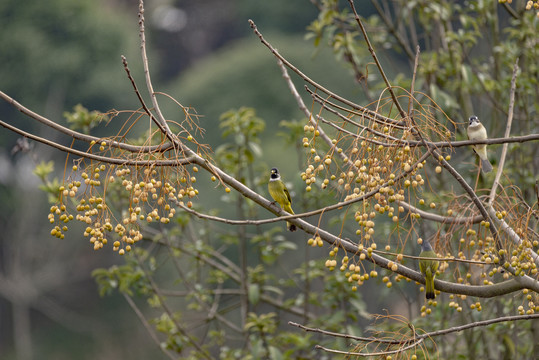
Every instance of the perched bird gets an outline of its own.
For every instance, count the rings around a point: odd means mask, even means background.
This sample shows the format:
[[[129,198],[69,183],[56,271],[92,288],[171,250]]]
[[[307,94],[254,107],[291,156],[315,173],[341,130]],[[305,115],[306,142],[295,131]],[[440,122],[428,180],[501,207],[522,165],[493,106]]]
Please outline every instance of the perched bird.
[[[425,276],[426,296],[427,299],[435,299],[434,280],[439,264],[438,260],[432,260],[437,258],[437,256],[433,249],[428,240],[424,240],[421,244],[421,252],[419,256],[421,258],[423,258],[419,260],[419,266],[421,273]]]
[[[471,116],[469,119],[469,124],[467,130],[468,138],[471,140],[484,140],[488,138],[486,130],[484,126],[480,122],[477,116]],[[488,159],[487,154],[487,145],[485,144],[473,145],[474,150],[479,157],[481,161],[481,167],[483,172],[486,173],[491,172],[493,168]]]
[[[281,179],[279,172],[277,168],[272,168],[268,185],[268,190],[272,198],[280,205],[282,209],[291,214],[295,214],[294,213],[291,206],[291,198],[289,193],[284,183]],[[296,231],[296,226],[288,221],[287,223],[287,227],[289,231]]]

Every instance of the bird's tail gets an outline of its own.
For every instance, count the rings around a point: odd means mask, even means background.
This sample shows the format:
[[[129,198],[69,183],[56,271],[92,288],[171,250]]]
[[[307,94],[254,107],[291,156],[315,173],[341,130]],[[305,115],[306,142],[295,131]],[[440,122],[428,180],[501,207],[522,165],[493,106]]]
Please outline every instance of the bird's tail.
[[[297,229],[297,227],[293,224],[289,222],[287,222],[287,229],[292,232],[296,231]],[[290,205],[284,207],[284,210],[291,214],[294,214],[294,212],[291,207]]]
[[[287,229],[292,232],[296,231],[297,229],[297,227],[293,224],[289,222],[287,222]]]
[[[492,171],[493,168],[491,164],[487,158],[483,158],[485,159],[481,159],[481,166],[482,170],[484,173],[488,173]]]
[[[435,299],[434,284],[434,278],[426,278],[425,284],[426,286],[426,295],[425,293],[426,299]]]

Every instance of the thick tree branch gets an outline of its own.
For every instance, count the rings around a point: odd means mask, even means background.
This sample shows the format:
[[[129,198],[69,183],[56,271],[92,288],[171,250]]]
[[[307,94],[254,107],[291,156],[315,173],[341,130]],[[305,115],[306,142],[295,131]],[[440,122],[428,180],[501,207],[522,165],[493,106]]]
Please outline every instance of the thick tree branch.
[[[172,149],[173,147],[171,143],[167,143],[153,146],[140,146],[132,145],[104,138],[100,138],[75,131],[65,127],[43,116],[38,114],[27,108],[0,90],[0,97],[19,111],[25,115],[57,131],[73,138],[79,140],[89,143],[94,142],[98,143],[105,142],[106,146],[117,148],[135,153],[144,153],[163,152]],[[14,126],[1,121],[0,125],[1,125],[9,129],[22,135],[25,132]]]

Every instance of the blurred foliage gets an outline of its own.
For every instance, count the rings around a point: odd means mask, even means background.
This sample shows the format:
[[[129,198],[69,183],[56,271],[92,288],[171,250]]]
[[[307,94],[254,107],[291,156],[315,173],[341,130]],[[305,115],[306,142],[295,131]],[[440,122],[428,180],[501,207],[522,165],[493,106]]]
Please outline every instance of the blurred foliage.
[[[30,141],[30,151],[9,157],[9,152],[18,141],[17,136],[3,128],[0,132],[0,157],[4,174],[1,178],[0,199],[8,211],[2,211],[0,226],[3,235],[0,244],[0,277],[8,282],[17,283],[20,290],[27,286],[30,292],[21,290],[18,297],[0,296],[0,311],[3,315],[0,324],[0,358],[24,360],[33,352],[34,358],[77,358],[81,359],[140,356],[148,358],[155,354],[155,349],[146,347],[142,338],[134,345],[124,346],[124,336],[136,336],[135,325],[137,320],[126,316],[115,297],[101,301],[98,309],[95,305],[99,300],[90,280],[90,270],[97,266],[103,266],[111,260],[106,256],[96,257],[86,252],[78,252],[86,247],[83,241],[69,242],[50,237],[47,220],[42,211],[48,199],[52,202],[58,201],[58,189],[63,178],[64,161],[50,160],[55,155],[64,159],[64,155]],[[0,21],[2,28],[0,35],[0,90],[36,112],[61,122],[62,111],[80,103],[91,109],[105,110],[137,103],[133,98],[131,85],[123,70],[120,55],[124,53],[131,60],[139,60],[136,17],[129,16],[116,2],[86,0],[16,1],[0,1]],[[6,102],[0,101],[0,118],[34,134],[43,135],[47,133],[44,127],[32,122]],[[16,310],[29,313],[26,331],[14,315]],[[133,61],[130,65],[133,71],[140,72],[140,61]],[[32,191],[37,185],[48,194]],[[114,346],[105,339],[116,338]]]
[[[262,152],[260,148],[260,141],[259,136],[265,128],[265,122],[260,118],[256,117],[256,113],[255,109],[243,107],[237,110],[231,110],[221,115],[220,120],[220,126],[223,138],[231,137],[232,140],[221,145],[215,150],[216,158],[218,162],[224,170],[230,173],[234,173],[241,169],[239,165],[245,161],[249,166],[253,163],[256,157],[260,157]],[[244,181],[238,173],[237,179]]]
[[[248,0],[237,0],[238,11],[237,14],[240,22],[237,26],[241,27],[245,25],[247,30],[248,28],[247,19],[251,19],[255,21],[257,25],[263,28],[271,28],[287,34],[303,33],[305,28],[316,14],[316,8],[308,5],[307,1],[298,1],[278,0],[270,2],[255,2]]]
[[[93,108],[109,109],[114,106],[118,106],[127,98],[121,95],[130,85],[123,72],[120,57],[121,53],[127,56],[135,54],[137,37],[129,25],[134,21],[119,12],[103,11],[103,3],[90,0],[73,1],[67,0],[53,0],[45,2],[37,0],[26,0],[23,7],[18,0],[5,0],[0,3],[0,19],[3,29],[0,39],[0,46],[3,50],[0,54],[2,90],[30,107],[34,107],[39,104],[40,109],[48,101],[65,100],[68,106],[83,100]]]
[[[58,193],[58,188],[60,187],[60,183],[59,178],[55,177],[50,181],[49,177],[54,171],[54,163],[51,159],[51,161],[45,162],[43,161],[36,166],[33,172],[41,181],[42,183],[39,187],[40,189],[48,194],[49,203],[53,203],[57,201]]]
[[[73,108],[73,112],[64,112],[64,116],[71,129],[79,131],[85,134],[89,134],[91,130],[95,127],[102,121],[107,121],[108,117],[100,112],[96,111],[90,111],[79,103]]]

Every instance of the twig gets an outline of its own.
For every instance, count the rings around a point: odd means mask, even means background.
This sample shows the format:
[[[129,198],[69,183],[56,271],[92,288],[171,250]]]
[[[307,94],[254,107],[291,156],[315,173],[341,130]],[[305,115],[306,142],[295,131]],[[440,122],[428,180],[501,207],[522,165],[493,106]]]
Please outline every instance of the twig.
[[[313,86],[318,89],[329,95],[333,98],[341,102],[358,110],[363,111],[368,114],[382,123],[386,123],[402,125],[405,123],[396,121],[395,120],[381,115],[372,110],[365,108],[354,103],[332,92],[314,81],[307,76],[294,66],[282,56],[280,54],[273,46],[266,41],[262,35],[258,30],[256,24],[251,20],[249,20],[249,24],[262,43],[271,51],[273,55],[283,62],[284,65],[293,71],[305,81]]]
[[[384,13],[383,9],[380,6],[378,1],[372,0],[370,1],[376,9],[381,19],[382,19],[392,35],[396,38],[399,44],[406,54],[410,60],[414,60],[414,55],[412,50],[405,39],[403,39],[401,32],[398,31],[394,25],[394,21]]]
[[[317,214],[326,209],[327,208],[320,209],[313,212],[299,213],[293,215],[283,216],[277,218],[253,220],[233,220],[211,215],[201,213],[178,202],[177,206],[199,218],[223,223],[231,225],[259,225],[283,221],[293,218],[303,218]],[[422,218],[427,218],[430,220],[451,224],[476,223],[480,222],[484,218],[480,215],[467,217],[447,217],[429,213],[418,209],[404,202],[400,201],[398,204],[413,212],[419,211]],[[438,261],[457,262],[469,263],[479,265],[489,265],[490,263],[471,260],[467,260],[452,258],[439,258]],[[416,259],[417,261],[421,257],[416,256],[400,254],[376,250],[373,250],[374,253],[396,256],[400,255],[405,258]]]
[[[173,360],[177,358],[164,348],[162,345],[160,340],[159,340],[152,327],[148,322],[138,307],[127,293],[122,293],[125,299],[137,316],[145,328],[152,339],[156,344],[158,348],[162,350],[169,359]]]
[[[367,353],[362,353],[347,351],[343,351],[332,349],[327,348],[320,345],[315,346],[316,349],[320,349],[327,352],[346,355],[360,356],[363,357],[380,356],[398,353],[400,353],[417,346],[423,342],[423,339],[419,339],[413,343],[404,347],[395,350],[391,350],[379,352]]]
[[[305,331],[310,332],[321,333],[319,334],[354,340],[359,341],[368,342],[372,342],[388,344],[394,344],[396,345],[409,342],[409,340],[404,341],[394,340],[381,339],[373,337],[362,337],[344,333],[340,333],[323,330],[319,328],[314,328],[290,321],[289,320],[288,325],[297,327]]]
[[[93,141],[97,143],[105,142],[107,146],[115,147],[135,153],[158,152],[163,152],[172,149],[172,144],[168,143],[152,146],[140,146],[132,145],[88,135],[69,129],[45,117],[34,112],[21,104],[0,90],[0,97],[19,111],[25,115],[59,132],[67,135],[75,139],[90,143]],[[2,122],[0,124],[1,125],[13,131],[22,134],[23,131],[12,125]]]
[[[412,79],[410,93],[408,109],[408,117],[412,119],[413,108],[414,110],[413,102],[415,89],[415,85],[417,73],[417,70],[419,65],[420,49],[419,45],[417,45],[416,48],[416,53],[414,59],[414,63]]]
[[[452,257],[452,258],[443,257],[441,258],[437,258],[438,261],[445,262],[459,262],[471,264],[476,265],[496,265],[496,264],[484,262],[485,261],[480,261],[460,259]],[[406,255],[401,253],[396,253],[387,251],[379,250],[372,250],[373,253],[382,254],[392,256],[396,256],[394,257],[400,256],[403,258],[418,260],[424,259],[424,257],[410,255]]]
[[[145,160],[123,159],[98,155],[78,150],[59,144],[55,142],[24,131],[16,127],[6,123],[0,120],[0,125],[12,131],[30,139],[34,140],[64,152],[85,158],[111,164],[137,166],[169,166],[186,165],[193,162],[194,158],[189,158],[165,160],[153,160],[149,159]]]
[[[515,10],[513,10],[509,4],[505,3],[501,4],[503,5],[505,9],[514,19],[518,20],[520,18],[518,14]]]
[[[304,325],[293,322],[288,322],[289,325],[297,327],[308,332],[314,332],[330,336],[371,343],[377,343],[393,345],[406,344],[410,344],[405,347],[390,351],[375,353],[359,353],[329,349],[316,344],[315,348],[334,353],[349,355],[364,356],[378,356],[393,353],[402,352],[418,345],[425,339],[461,331],[477,327],[482,327],[501,322],[539,319],[539,314],[527,314],[525,315],[519,315],[502,317],[470,323],[460,326],[453,327],[446,329],[429,332],[419,335],[414,333],[414,337],[406,340],[390,340],[372,337],[361,337],[343,333],[337,333],[315,328],[308,327]]]
[[[427,142],[427,145],[441,148],[442,147],[459,147],[480,144],[498,144],[515,143],[519,143],[539,140],[539,134],[528,134],[530,135],[515,136],[511,137],[493,138],[482,140],[467,140],[448,142]],[[421,145],[414,142],[410,142],[410,146],[416,146]]]
[[[428,212],[415,207],[408,203],[403,201],[397,201],[398,205],[400,205],[405,209],[410,212],[417,213],[424,219],[447,224],[473,224],[478,223],[484,220],[484,218],[482,215],[468,216],[444,216]]]
[[[459,332],[468,329],[478,327],[487,326],[496,323],[510,321],[519,321],[524,320],[539,319],[539,314],[528,314],[524,315],[507,316],[493,319],[486,320],[465,324],[461,326],[452,327],[447,329],[435,331],[427,333],[420,335],[422,337],[432,337],[444,335],[455,332]]]
[[[512,77],[510,90],[508,114],[506,127],[504,135],[504,138],[508,138],[510,134],[513,117],[515,97],[516,88],[516,84],[517,74],[519,69],[518,64],[519,59],[517,58],[514,65]],[[493,183],[488,202],[491,207],[493,203],[496,195],[496,190],[499,185],[500,180],[503,170],[507,154],[508,145],[506,142],[502,147],[502,152],[498,166],[498,168],[495,179]]]
[[[406,140],[399,139],[375,130],[367,126],[358,123],[353,121],[349,118],[343,115],[339,112],[325,105],[325,100],[318,96],[314,96],[313,99],[317,102],[321,104],[323,108],[332,113],[338,116],[346,122],[358,127],[371,133],[374,135],[379,136],[386,139],[398,142],[403,142]],[[350,133],[352,136],[361,137],[361,136],[356,134]],[[339,130],[345,130],[339,127],[338,127]],[[329,123],[329,120],[324,122]]]
[[[179,334],[185,337],[191,345],[193,345],[202,357],[206,358],[211,360],[212,358],[210,354],[198,344],[198,342],[190,335],[188,331],[182,327],[175,317],[174,313],[169,308],[159,288],[148,271],[145,268],[142,263],[142,261],[139,257],[135,257],[138,263],[139,267],[144,273],[145,277],[148,281],[149,285],[155,294],[158,298],[161,306],[168,316],[174,325]]]
[[[204,292],[214,295],[239,295],[243,293],[241,289],[229,289],[231,288],[224,289],[218,288],[220,289],[205,289]],[[166,290],[162,289],[161,292],[164,296],[171,297],[187,297],[193,295],[192,290],[186,290],[182,291],[178,290]]]
[[[328,104],[332,107],[360,117],[364,118],[382,125],[388,125],[394,128],[398,129],[403,130],[407,129],[407,126],[397,124],[397,123],[384,120],[382,119],[391,119],[386,117],[382,116],[378,113],[371,110],[365,107],[361,107],[361,109],[350,109],[329,100],[330,99],[335,98],[329,95],[325,99],[316,92],[311,89],[306,85],[305,89],[312,97],[316,97],[322,100],[323,103]]]
[[[167,138],[174,143],[179,141],[177,137],[172,133],[160,109],[159,103],[157,101],[156,95],[153,89],[146,50],[145,26],[144,7],[144,0],[139,0],[139,30],[141,53],[147,88],[155,111],[157,115],[157,118],[153,117],[152,118],[156,124]]]
[[[367,44],[370,53],[374,60],[390,94],[393,100],[393,102],[397,108],[401,117],[406,120],[407,116],[399,102],[387,77],[379,61],[372,45],[369,39],[368,35],[364,26],[355,8],[353,0],[349,0],[350,6],[354,14],[355,19],[360,28],[360,29]]]

